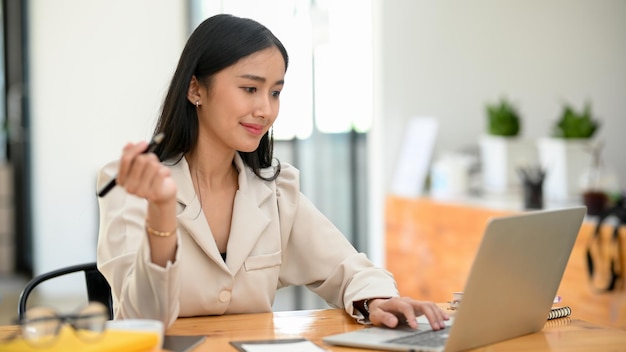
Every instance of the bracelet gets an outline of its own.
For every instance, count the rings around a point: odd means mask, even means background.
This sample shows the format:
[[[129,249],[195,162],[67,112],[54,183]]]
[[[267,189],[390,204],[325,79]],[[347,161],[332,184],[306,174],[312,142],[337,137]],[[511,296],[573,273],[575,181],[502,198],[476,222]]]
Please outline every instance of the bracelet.
[[[164,232],[155,230],[151,228],[146,224],[146,229],[149,234],[159,237],[168,237],[175,233],[176,231],[177,230]]]
[[[365,312],[367,313],[366,316],[369,317],[370,312],[368,304],[370,300],[371,299],[365,299],[363,302],[363,307]]]

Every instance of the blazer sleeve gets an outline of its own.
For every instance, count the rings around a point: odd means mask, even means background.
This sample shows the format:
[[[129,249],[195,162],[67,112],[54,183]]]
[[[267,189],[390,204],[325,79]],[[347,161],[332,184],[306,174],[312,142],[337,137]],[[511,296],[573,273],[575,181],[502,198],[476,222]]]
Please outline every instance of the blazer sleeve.
[[[299,190],[298,170],[285,164],[277,181],[277,189],[283,251],[283,262],[281,266],[280,287],[291,285],[304,285],[324,299],[331,306],[345,309],[347,313],[360,320],[363,316],[353,308],[352,302],[367,298],[382,297],[393,297],[399,295],[395,281],[391,273],[373,264],[364,253],[358,253],[354,247],[326,216],[321,213]]]
[[[97,252],[97,266],[111,286],[114,304],[114,315],[116,319],[140,318],[161,320],[168,327],[178,318],[179,308],[178,300],[180,287],[178,251],[174,263],[168,262],[165,268],[151,263],[149,246],[145,225],[145,219],[147,211],[147,202],[143,199],[130,195],[121,187],[116,187],[106,196],[98,199],[100,218]],[[99,189],[114,176],[118,168],[118,161],[105,165],[98,175],[97,185]],[[178,240],[178,248],[180,248],[180,234],[176,233]]]

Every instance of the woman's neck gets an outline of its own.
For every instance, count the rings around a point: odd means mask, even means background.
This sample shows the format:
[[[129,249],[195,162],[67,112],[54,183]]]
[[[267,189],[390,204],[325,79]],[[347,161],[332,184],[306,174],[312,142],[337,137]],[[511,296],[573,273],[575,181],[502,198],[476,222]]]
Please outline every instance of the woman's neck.
[[[199,185],[195,185],[207,190],[218,189],[222,189],[226,186],[232,185],[232,181],[236,179],[237,172],[234,163],[234,153],[231,157],[216,158],[212,155],[205,156],[198,153],[190,153],[187,157],[187,161],[189,165],[190,173]]]

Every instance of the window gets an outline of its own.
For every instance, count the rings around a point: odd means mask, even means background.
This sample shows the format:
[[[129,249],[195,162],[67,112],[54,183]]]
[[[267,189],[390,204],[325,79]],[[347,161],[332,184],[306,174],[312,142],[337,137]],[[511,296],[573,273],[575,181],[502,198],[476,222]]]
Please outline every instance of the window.
[[[345,0],[325,1],[277,0],[256,1],[252,0],[194,0],[193,5],[192,29],[207,17],[219,13],[228,13],[257,20],[268,27],[283,42],[290,56],[290,64],[286,77],[286,85],[281,96],[281,111],[274,127],[275,139],[285,140],[310,138],[314,130],[324,133],[347,133],[354,131],[364,133],[370,129],[372,118],[372,86],[371,3],[367,1],[354,2]]]

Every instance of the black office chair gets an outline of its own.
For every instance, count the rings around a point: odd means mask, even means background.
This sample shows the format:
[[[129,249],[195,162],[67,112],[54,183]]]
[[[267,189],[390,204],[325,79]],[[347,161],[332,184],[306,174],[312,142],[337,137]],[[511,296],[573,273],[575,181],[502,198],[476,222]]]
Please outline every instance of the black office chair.
[[[109,315],[109,320],[113,319],[113,308],[111,290],[109,285],[105,278],[98,270],[95,262],[66,267],[39,275],[30,280],[20,294],[18,306],[18,319],[22,320],[25,315],[28,297],[33,289],[41,283],[50,279],[64,275],[84,271],[87,289],[88,300],[100,302],[107,307]]]

